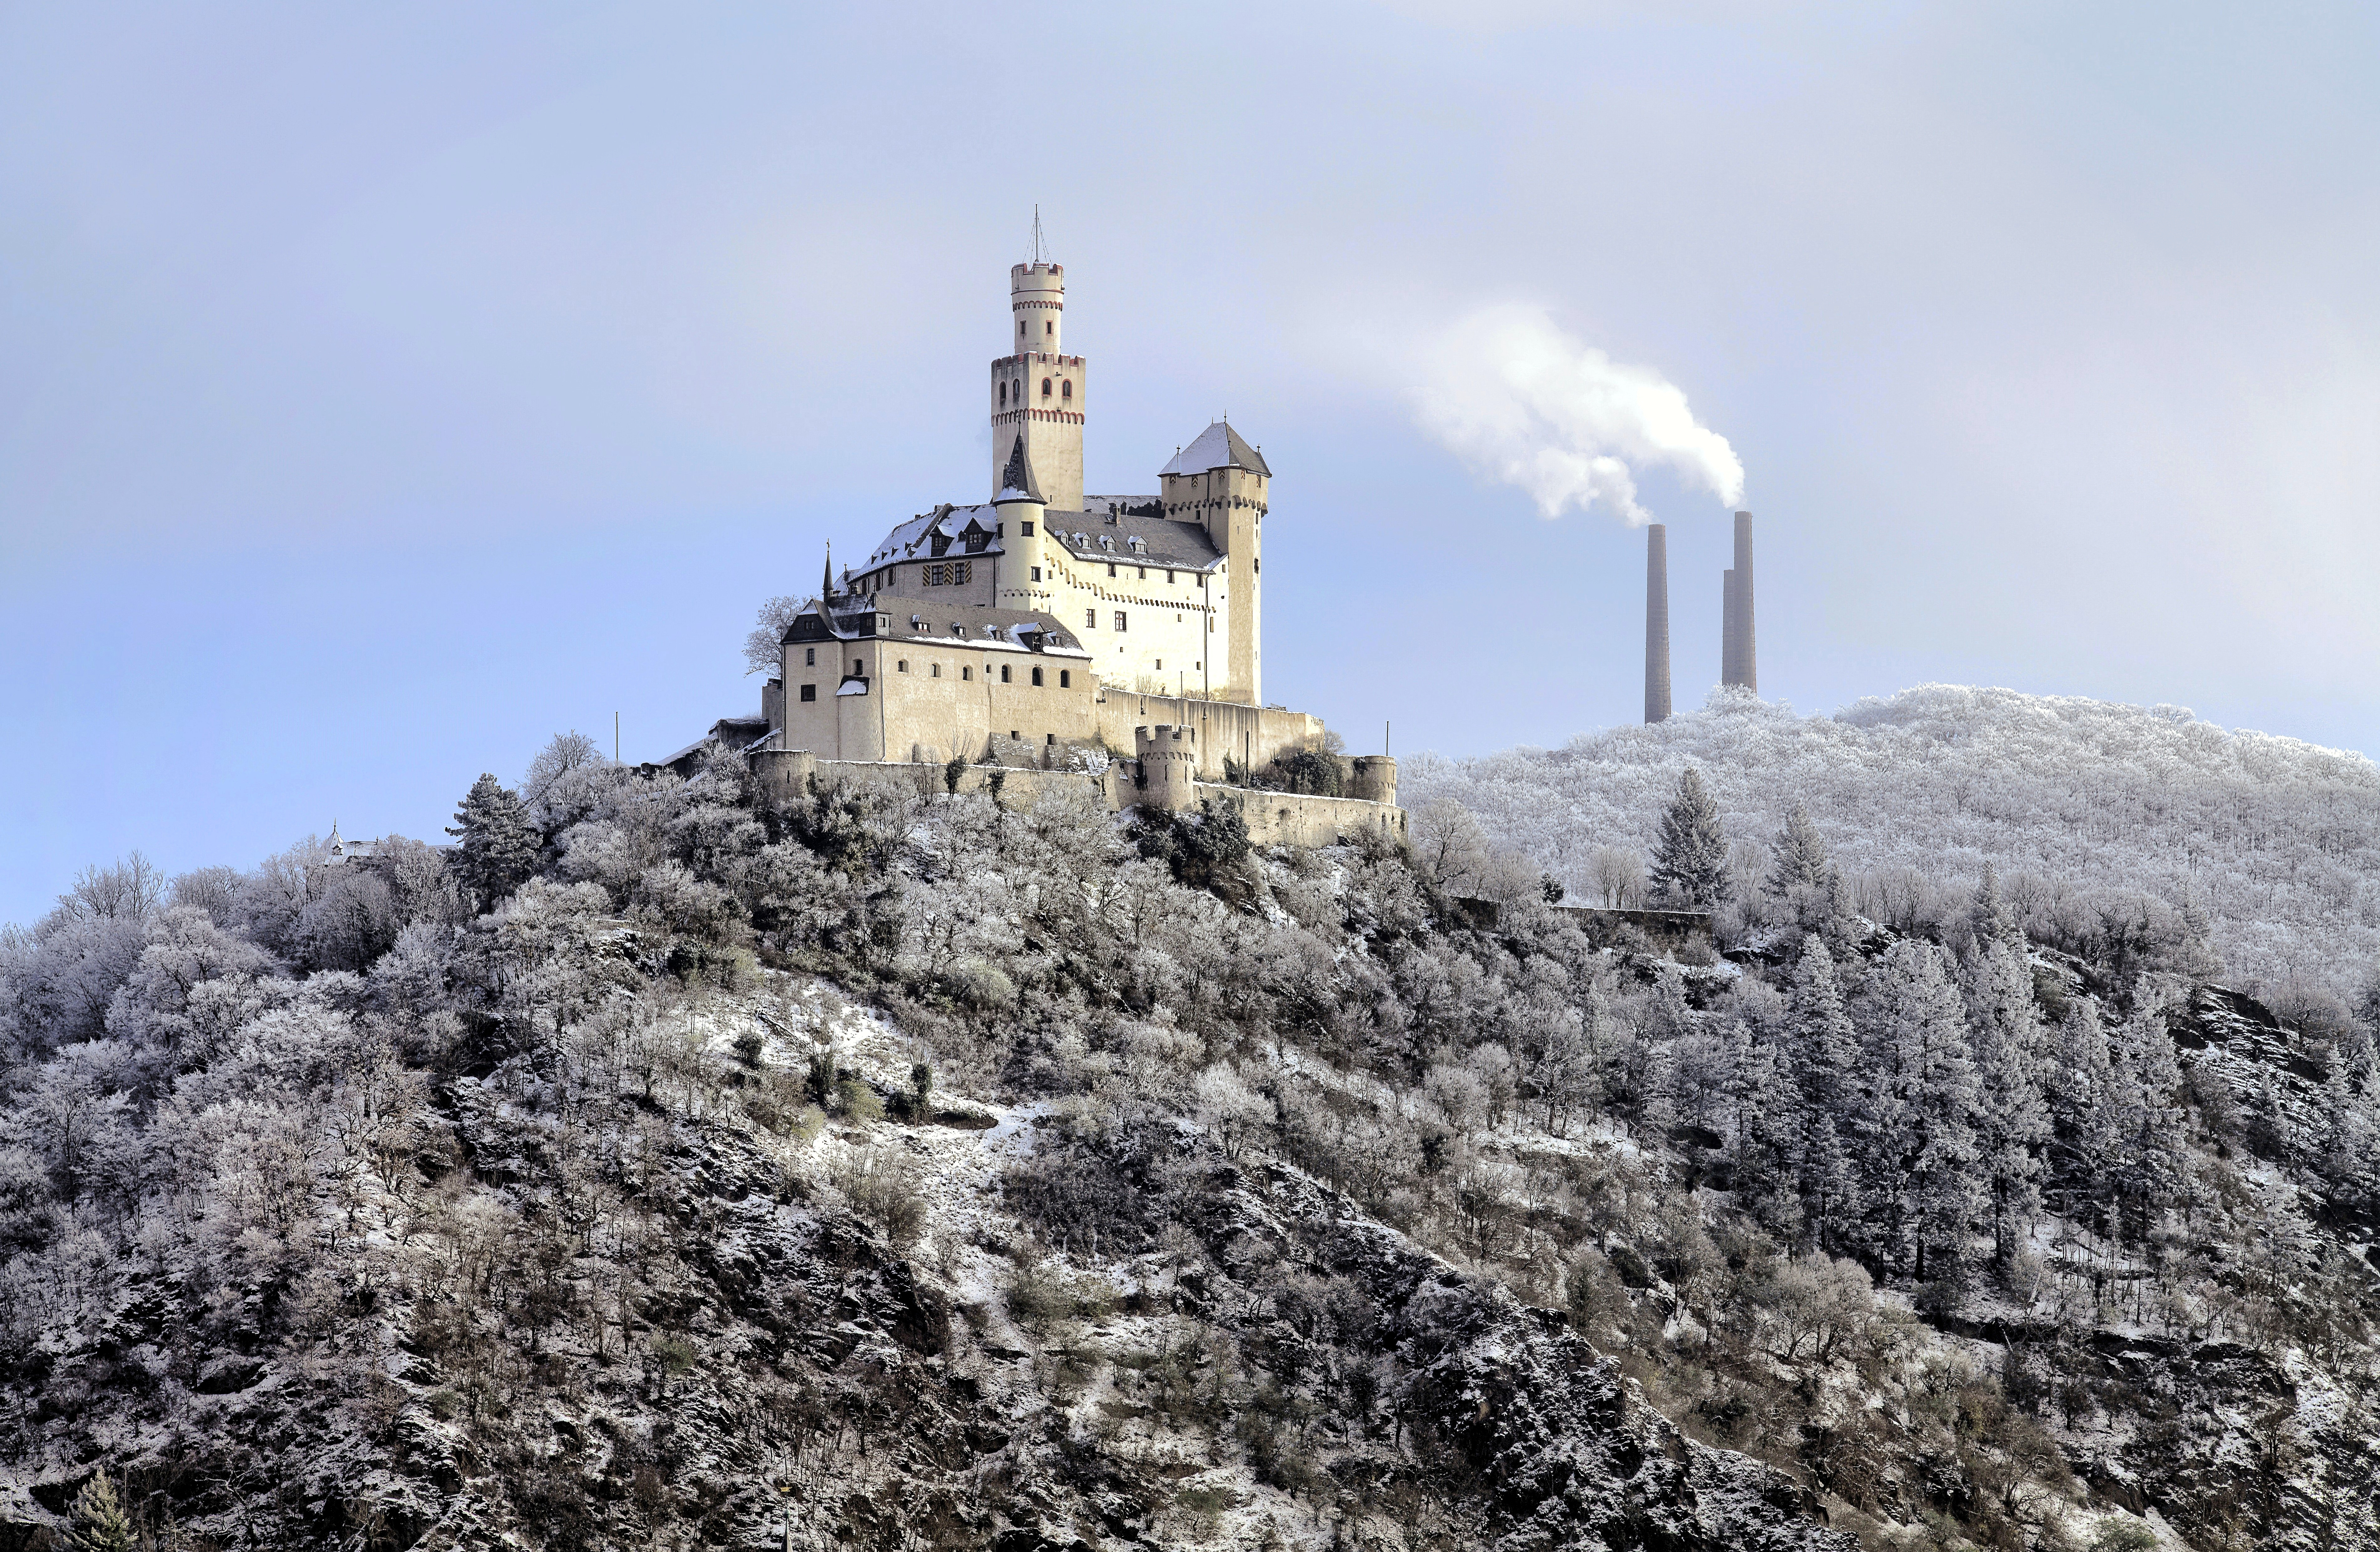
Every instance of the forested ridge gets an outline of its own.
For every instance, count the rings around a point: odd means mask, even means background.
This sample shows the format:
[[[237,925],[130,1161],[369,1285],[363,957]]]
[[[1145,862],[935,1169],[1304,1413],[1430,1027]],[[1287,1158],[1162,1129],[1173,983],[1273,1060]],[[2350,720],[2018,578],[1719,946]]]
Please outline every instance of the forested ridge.
[[[1060,793],[1021,808],[943,782],[824,783],[778,807],[726,757],[687,780],[638,773],[560,737],[516,788],[484,776],[460,802],[448,849],[388,839],[361,865],[308,841],[254,868],[160,878],[138,857],[88,870],[42,922],[0,935],[0,1546],[983,1546],[2307,1548],[2375,1546],[2373,1226],[2380,1207],[2369,919],[2367,761],[2197,733],[2174,714],[1950,699],[1937,686],[1824,727],[1731,697],[1637,739],[1408,771],[1408,845],[1253,849],[1230,806],[1144,822]],[[1987,745],[2013,720],[2032,731],[1998,788],[1949,758],[1876,754]],[[1706,911],[1716,933],[1656,940],[1580,899]],[[2061,868],[2024,782],[2066,782],[2078,855]],[[2176,824],[2205,832],[2204,869],[2162,855]]]

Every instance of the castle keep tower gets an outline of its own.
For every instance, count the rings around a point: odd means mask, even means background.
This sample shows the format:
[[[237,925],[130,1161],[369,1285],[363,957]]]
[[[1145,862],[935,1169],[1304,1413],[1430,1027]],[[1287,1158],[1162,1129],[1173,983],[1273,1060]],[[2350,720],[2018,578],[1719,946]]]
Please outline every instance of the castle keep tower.
[[[1062,354],[1064,292],[1062,265],[1037,261],[1011,267],[1010,354],[991,362],[990,389],[995,493],[1020,432],[1025,440],[1026,455],[1038,480],[1049,508],[1077,512],[1083,508],[1083,436],[1087,376],[1084,358]]]

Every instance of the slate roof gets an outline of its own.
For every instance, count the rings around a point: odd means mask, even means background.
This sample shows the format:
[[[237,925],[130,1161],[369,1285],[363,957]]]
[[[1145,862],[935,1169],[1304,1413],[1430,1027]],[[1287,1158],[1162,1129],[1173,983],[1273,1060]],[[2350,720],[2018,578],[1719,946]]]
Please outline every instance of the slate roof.
[[[1220,467],[1238,467],[1269,478],[1269,470],[1259,453],[1225,421],[1213,422],[1160,470],[1160,475],[1195,475]]]
[[[883,595],[870,603],[863,598],[839,597],[833,601],[833,614],[840,639],[912,640],[995,649],[1037,651],[1048,654],[1089,657],[1077,637],[1053,617],[1039,612],[961,604],[924,603],[916,599]],[[819,633],[817,602],[814,599],[794,618],[783,639],[791,643],[828,639]]]
[[[1000,517],[994,507],[987,503],[953,506],[945,504],[897,525],[869,554],[865,564],[870,568],[888,560],[905,560],[918,557],[932,558],[929,540],[938,533],[955,546],[948,553],[963,559],[969,553],[957,544],[971,525],[991,537],[986,548],[971,553],[996,554],[1003,552],[997,535]]]
[[[1087,563],[1111,562],[1202,571],[1212,569],[1223,559],[1202,525],[1159,518],[1122,517],[1111,523],[1105,515],[1051,512],[1045,513],[1046,532],[1077,559]]]
[[[995,498],[995,503],[1014,500],[1039,502],[1042,498],[1026,454],[1024,436],[1020,430],[1014,442],[1002,477],[1001,489]]]

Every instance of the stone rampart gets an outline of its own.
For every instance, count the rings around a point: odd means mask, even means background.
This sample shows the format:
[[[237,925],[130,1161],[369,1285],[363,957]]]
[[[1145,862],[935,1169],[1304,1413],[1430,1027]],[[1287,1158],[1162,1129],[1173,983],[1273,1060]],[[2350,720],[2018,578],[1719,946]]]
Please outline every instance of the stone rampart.
[[[1197,798],[1218,804],[1231,801],[1241,807],[1251,843],[1260,845],[1325,846],[1373,835],[1402,841],[1406,833],[1403,810],[1364,799],[1322,797],[1199,782],[1193,789]]]
[[[1253,844],[1325,846],[1373,835],[1402,841],[1406,834],[1406,815],[1391,803],[1297,794],[1186,780],[1168,790],[1166,805],[1149,805],[1134,762],[1124,761],[1097,774],[1022,767],[966,766],[961,770],[957,791],[987,792],[997,770],[1002,802],[1019,807],[1032,807],[1044,794],[1072,790],[1088,794],[1113,812],[1138,806],[1194,807],[1202,800],[1240,806]],[[808,752],[764,750],[748,753],[747,759],[767,800],[781,806],[805,798],[811,778],[880,786],[907,794],[933,795],[948,791],[944,766],[925,763],[820,760]]]

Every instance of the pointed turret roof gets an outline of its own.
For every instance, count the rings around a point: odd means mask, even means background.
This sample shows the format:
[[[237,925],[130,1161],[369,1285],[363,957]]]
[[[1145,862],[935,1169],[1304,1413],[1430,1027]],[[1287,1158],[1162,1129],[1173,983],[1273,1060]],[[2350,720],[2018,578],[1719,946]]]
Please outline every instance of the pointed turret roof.
[[[1220,467],[1238,467],[1269,478],[1270,472],[1259,451],[1247,443],[1225,420],[1213,422],[1160,470],[1160,475],[1195,475]]]
[[[1015,439],[1001,479],[1001,489],[994,498],[994,504],[1012,502],[1040,502],[1044,500],[1036,482],[1026,450],[1024,438],[1020,430]]]

